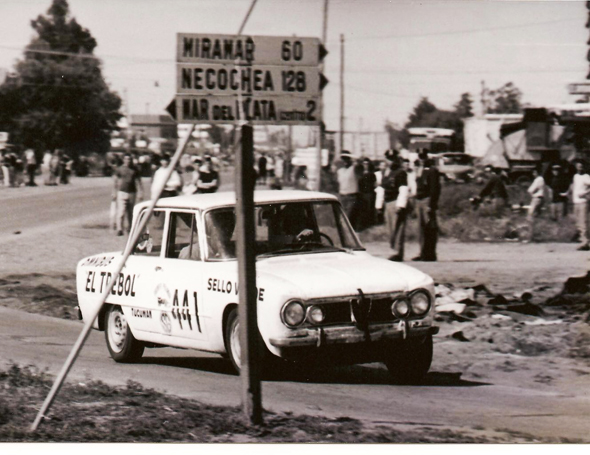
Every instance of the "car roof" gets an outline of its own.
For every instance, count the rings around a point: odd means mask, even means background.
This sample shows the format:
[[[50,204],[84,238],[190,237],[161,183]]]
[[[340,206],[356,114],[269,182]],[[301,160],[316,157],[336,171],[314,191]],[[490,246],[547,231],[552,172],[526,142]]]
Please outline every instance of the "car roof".
[[[159,199],[155,207],[169,208],[192,209],[199,209],[204,210],[217,207],[234,206],[236,201],[236,196],[234,191],[200,194],[188,195]],[[254,204],[291,202],[302,201],[329,200],[337,200],[336,196],[326,193],[307,191],[285,190],[263,190],[254,192]],[[146,201],[138,205],[147,207],[151,201]]]

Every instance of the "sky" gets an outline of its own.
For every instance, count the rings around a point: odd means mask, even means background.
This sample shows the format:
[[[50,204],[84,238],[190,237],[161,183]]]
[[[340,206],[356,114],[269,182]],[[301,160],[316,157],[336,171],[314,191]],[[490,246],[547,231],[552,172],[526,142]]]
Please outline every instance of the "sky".
[[[470,93],[478,110],[482,81],[492,90],[512,81],[523,93],[523,101],[535,106],[572,102],[576,99],[567,93],[567,83],[585,80],[589,66],[587,59],[589,31],[585,27],[588,16],[585,1],[431,0],[328,0],[327,38],[324,74],[331,81],[324,90],[324,120],[330,130],[339,130],[340,98],[341,34],[344,38],[344,66],[345,130],[382,131],[386,120],[402,126],[421,97],[426,97],[440,109],[452,109],[464,92]],[[237,33],[253,0],[69,0],[71,15],[92,33],[98,43],[95,54],[103,60],[103,76],[112,89],[128,100],[131,114],[160,113],[175,96],[175,46],[177,33]],[[324,0],[258,0],[244,29],[244,34],[278,36],[322,37]],[[49,9],[52,0],[0,0],[0,68],[11,68],[35,34],[29,22]]]

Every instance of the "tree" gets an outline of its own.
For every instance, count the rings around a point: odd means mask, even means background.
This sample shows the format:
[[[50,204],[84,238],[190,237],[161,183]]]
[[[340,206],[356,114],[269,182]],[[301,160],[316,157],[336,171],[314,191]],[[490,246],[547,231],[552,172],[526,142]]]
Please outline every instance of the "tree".
[[[408,129],[415,127],[445,128],[455,130],[455,136],[452,145],[452,149],[457,150],[462,150],[464,146],[463,123],[463,118],[472,115],[472,110],[471,106],[472,102],[468,93],[464,93],[461,97],[460,101],[455,105],[455,111],[448,111],[439,109],[425,97],[421,98],[417,105],[414,108],[403,130],[399,130],[395,128],[390,124],[386,124],[385,128],[389,132],[391,144],[401,143],[404,147],[408,147],[410,137]]]
[[[460,99],[458,103],[454,105],[455,112],[461,119],[473,116],[473,102],[470,93],[467,92],[462,94]]]
[[[26,48],[23,59],[15,65],[16,80],[12,78],[0,87],[0,122],[10,134],[11,142],[26,147],[32,147],[40,153],[45,150],[65,149],[75,155],[89,151],[104,152],[108,150],[111,132],[117,128],[116,123],[122,116],[120,112],[121,100],[117,94],[110,91],[102,76],[101,62],[92,54],[97,44],[89,31],[77,23],[76,19],[69,17],[69,6],[67,0],[54,0],[45,17],[41,15],[30,23],[37,34]]]
[[[521,100],[522,96],[522,92],[511,82],[509,82],[495,90],[488,90],[485,96],[486,113],[501,114],[515,114],[522,113],[523,107]]]

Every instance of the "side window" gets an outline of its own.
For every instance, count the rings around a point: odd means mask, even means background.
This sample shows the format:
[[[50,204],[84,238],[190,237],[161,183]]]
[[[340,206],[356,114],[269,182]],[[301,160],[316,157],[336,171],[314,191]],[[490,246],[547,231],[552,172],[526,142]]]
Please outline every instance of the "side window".
[[[182,212],[171,212],[168,246],[166,253],[166,257],[173,258],[195,260],[200,260],[201,256],[195,214]]]
[[[133,255],[150,256],[159,256],[162,249],[163,232],[165,223],[165,211],[154,211],[150,219],[138,239],[138,241],[134,248]],[[144,217],[147,212],[145,212],[140,216]]]

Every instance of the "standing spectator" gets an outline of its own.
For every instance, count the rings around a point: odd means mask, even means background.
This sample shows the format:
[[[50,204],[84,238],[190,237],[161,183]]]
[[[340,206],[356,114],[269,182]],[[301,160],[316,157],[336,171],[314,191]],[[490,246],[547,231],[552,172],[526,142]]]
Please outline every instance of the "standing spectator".
[[[391,165],[385,171],[382,183],[384,190],[385,212],[385,220],[391,249],[393,250],[393,254],[388,260],[400,262],[403,261],[404,253],[405,233],[407,218],[407,175],[400,165],[401,161],[397,155],[391,157],[392,159]]]
[[[420,255],[412,259],[415,261],[437,261],[436,247],[438,236],[438,228],[436,212],[438,208],[438,202],[441,190],[440,179],[440,174],[432,159],[426,159],[421,161],[418,169],[417,178],[416,208],[418,217],[419,231]]]
[[[568,212],[568,190],[571,184],[571,180],[565,172],[564,172],[559,164],[553,164],[548,184],[551,190],[551,218],[556,222],[560,217],[566,217]]]
[[[198,193],[213,193],[217,191],[219,184],[219,179],[218,172],[213,169],[212,166],[211,157],[207,155],[204,158],[204,162],[202,166],[199,171],[199,178],[197,184],[197,189]]]
[[[370,158],[364,158],[362,161],[363,170],[359,180],[359,217],[358,222],[360,231],[375,224],[375,196],[376,178]]]
[[[356,227],[356,216],[358,193],[358,181],[356,171],[352,161],[352,156],[349,151],[343,150],[341,153],[341,158],[344,166],[337,170],[339,193],[339,198],[345,212],[353,227]]]
[[[415,205],[415,200],[417,188],[416,185],[416,174],[414,170],[410,164],[410,160],[406,158],[402,158],[402,169],[406,172],[407,180],[408,191],[407,200],[407,210],[408,216],[412,213]]]
[[[57,185],[60,170],[61,152],[60,150],[55,150],[53,153],[49,162],[49,172],[48,185],[53,186]]]
[[[49,185],[50,183],[51,176],[50,169],[50,165],[52,157],[52,153],[48,150],[46,150],[43,157],[41,168],[42,168],[43,180],[45,185]]]
[[[542,175],[540,164],[534,171],[534,180],[527,191],[531,196],[531,201],[529,206],[528,217],[529,226],[530,228],[529,241],[533,240],[534,236],[535,218],[540,215],[540,212],[543,205],[546,188],[545,181]]]
[[[293,179],[294,181],[294,188],[297,190],[308,190],[307,184],[308,184],[307,170],[307,166],[296,166]]]
[[[133,212],[133,208],[136,202],[136,197],[143,200],[143,188],[139,171],[132,166],[132,158],[130,154],[126,153],[123,158],[123,164],[116,169],[114,176],[114,196],[117,202],[117,236],[123,236],[124,220],[127,216],[128,224],[127,231],[129,232],[132,224]]]
[[[380,161],[378,169],[375,173],[376,180],[375,197],[375,202],[376,220],[377,224],[383,224],[384,220],[384,209],[385,205],[384,200],[384,189],[382,185],[383,181],[383,177],[387,167],[387,163],[384,161]]]
[[[585,251],[589,251],[590,247],[589,242],[588,221],[589,210],[588,210],[590,191],[590,175],[586,172],[584,161],[578,160],[576,163],[576,169],[577,173],[574,175],[571,187],[572,199],[574,206],[574,212],[581,245],[577,250]]]
[[[14,153],[11,153],[12,157],[11,157],[13,173],[13,186],[19,187],[24,185],[23,177],[24,169],[24,164],[22,159]]]
[[[59,165],[60,169],[60,173],[59,184],[69,184],[69,178],[71,173],[71,169],[73,162],[72,158],[66,153],[62,153],[60,163]]]
[[[28,176],[28,181],[26,185],[29,186],[37,186],[34,180],[35,179],[35,175],[37,168],[37,163],[35,154],[35,150],[28,148],[24,153],[26,165],[26,172]]]
[[[155,199],[159,188],[163,188],[159,198],[173,197],[178,195],[183,184],[182,180],[178,172],[174,169],[167,181],[164,180],[168,171],[168,168],[170,164],[170,157],[165,153],[160,160],[160,166],[154,174],[151,189],[151,198]]]
[[[504,209],[508,204],[508,193],[500,174],[501,170],[497,168],[496,169],[491,166],[486,166],[484,170],[489,179],[486,185],[480,193],[479,198],[482,199],[489,197],[492,203],[492,211],[494,215],[498,217],[502,216]]]
[[[267,170],[267,158],[266,158],[264,153],[262,153],[258,161],[258,173],[260,180],[261,184],[266,184]]]
[[[275,161],[272,155],[267,156],[267,165],[266,163],[267,174],[271,179],[274,178],[275,174]]]
[[[534,179],[527,191],[531,196],[531,200],[528,213],[529,220],[532,221],[534,217],[538,216],[543,205],[544,201],[544,197],[546,188],[545,183],[541,170],[538,165],[537,168],[533,170]]]
[[[2,169],[3,178],[5,187],[9,187],[12,186],[11,165],[9,155],[7,151],[2,151],[0,158],[0,165]]]
[[[281,153],[279,153],[276,157],[275,159],[274,168],[275,177],[280,180],[284,179],[283,178],[284,172],[284,161],[283,157]]]

